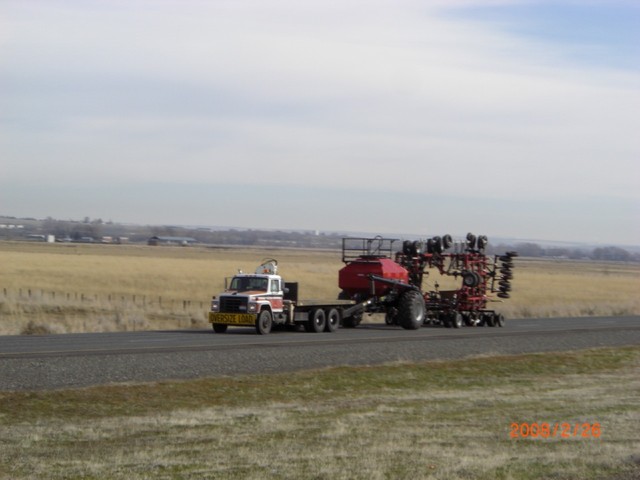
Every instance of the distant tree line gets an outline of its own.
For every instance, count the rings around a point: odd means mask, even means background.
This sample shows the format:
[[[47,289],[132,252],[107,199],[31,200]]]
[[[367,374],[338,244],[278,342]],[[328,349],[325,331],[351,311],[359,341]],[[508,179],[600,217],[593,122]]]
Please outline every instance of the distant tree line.
[[[258,247],[314,248],[333,249],[340,249],[345,234],[304,231],[296,231],[245,229],[214,230],[207,228],[188,228],[176,226],[152,226],[121,224],[86,217],[82,220],[59,220],[49,217],[43,220],[31,219],[21,219],[0,216],[0,223],[22,224],[23,228],[18,229],[0,228],[0,238],[17,240],[26,238],[30,235],[55,235],[58,240],[71,241],[81,241],[89,239],[98,242],[106,236],[114,238],[127,238],[130,243],[146,243],[151,236],[190,237],[205,245],[232,245]],[[640,250],[632,252],[616,246],[610,246],[591,248],[574,247],[542,246],[536,243],[526,242],[512,244],[494,244],[490,242],[487,248],[488,255],[500,254],[510,250],[517,251],[522,257],[630,262],[640,262]]]
[[[500,253],[507,250],[513,250],[517,251],[519,255],[526,257],[541,258],[560,258],[580,260],[616,261],[625,262],[640,262],[640,252],[633,253],[625,249],[614,246],[599,247],[591,249],[587,248],[567,247],[543,247],[537,243],[518,243],[512,246],[502,244],[495,247],[490,247],[491,253]]]

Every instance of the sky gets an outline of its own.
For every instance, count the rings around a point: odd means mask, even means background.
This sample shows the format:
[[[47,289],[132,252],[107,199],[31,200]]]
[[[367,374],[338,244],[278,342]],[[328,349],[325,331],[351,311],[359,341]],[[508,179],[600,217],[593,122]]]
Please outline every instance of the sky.
[[[607,0],[309,0],[0,0],[0,214],[21,217],[72,219],[95,218],[126,223],[189,225],[430,235],[477,233],[493,237],[640,246],[640,1]]]

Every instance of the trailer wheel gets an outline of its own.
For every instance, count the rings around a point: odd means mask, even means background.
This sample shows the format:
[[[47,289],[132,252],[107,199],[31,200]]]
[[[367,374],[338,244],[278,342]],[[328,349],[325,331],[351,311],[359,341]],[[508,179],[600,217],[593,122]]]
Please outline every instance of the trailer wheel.
[[[225,324],[212,324],[213,330],[216,333],[224,333],[227,331],[227,327],[229,327]]]
[[[452,312],[450,318],[450,322],[453,328],[461,328],[463,324],[463,320],[462,315],[458,312]]]
[[[490,327],[495,327],[496,323],[496,315],[492,313],[493,314],[489,314],[485,315],[485,324]]]
[[[307,322],[305,324],[305,328],[307,332],[318,333],[323,332],[325,328],[326,322],[326,316],[324,311],[320,308],[316,308],[310,312]]]
[[[504,327],[505,322],[505,318],[503,314],[497,314],[495,318],[496,318],[496,325],[499,327]]]
[[[333,332],[337,330],[340,324],[340,314],[338,310],[333,308],[327,310],[326,315],[326,322],[325,331],[329,332]]]
[[[270,310],[262,310],[259,315],[256,321],[256,330],[258,334],[269,334],[271,331],[273,323],[273,319]]]
[[[403,294],[399,301],[398,322],[404,329],[414,330],[420,328],[424,322],[426,310],[424,299],[420,292],[414,290],[410,290]]]

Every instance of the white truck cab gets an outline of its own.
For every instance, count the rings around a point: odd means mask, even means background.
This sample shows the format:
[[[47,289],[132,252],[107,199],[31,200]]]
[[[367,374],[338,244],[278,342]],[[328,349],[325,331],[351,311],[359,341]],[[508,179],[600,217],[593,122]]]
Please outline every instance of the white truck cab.
[[[253,274],[238,273],[227,284],[224,292],[212,298],[209,320],[215,333],[225,333],[228,326],[253,326],[259,334],[270,334],[273,325],[284,325],[292,327],[303,326],[306,331],[318,333],[335,331],[341,323],[343,309],[352,307],[354,302],[350,300],[302,301],[298,300],[298,284],[294,282],[285,283],[277,273],[277,260],[265,259]]]
[[[264,261],[256,270],[254,274],[239,273],[234,276],[223,293],[212,299],[209,321],[213,326],[215,332],[222,333],[226,330],[228,325],[245,326],[255,326],[258,333],[265,334],[270,332],[275,319],[276,323],[286,323],[287,315],[284,309],[284,287],[282,279],[277,273],[277,261],[269,259]]]

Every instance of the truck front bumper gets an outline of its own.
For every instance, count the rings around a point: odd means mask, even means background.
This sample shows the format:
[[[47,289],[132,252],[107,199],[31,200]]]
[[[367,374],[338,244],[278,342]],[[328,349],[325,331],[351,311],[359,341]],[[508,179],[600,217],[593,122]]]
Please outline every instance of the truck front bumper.
[[[209,312],[209,323],[216,324],[232,325],[247,326],[254,326],[256,321],[256,315],[254,314],[227,313]]]

